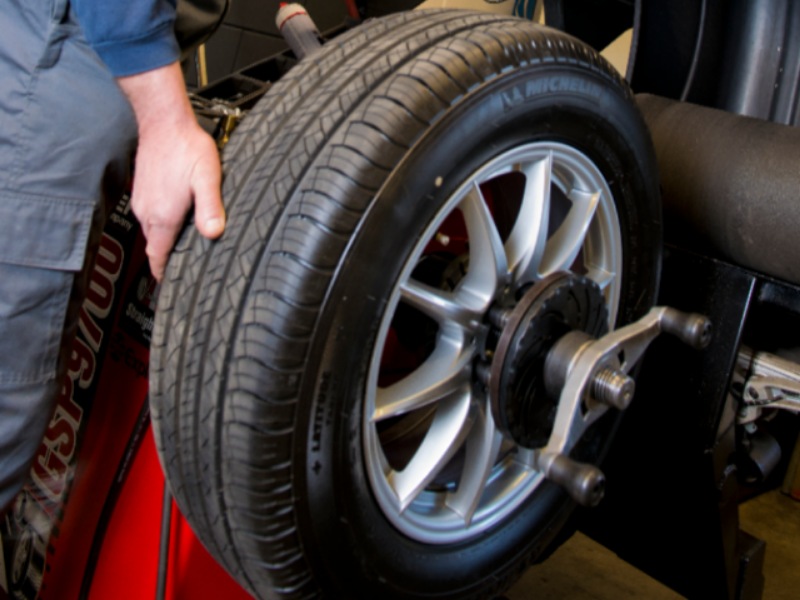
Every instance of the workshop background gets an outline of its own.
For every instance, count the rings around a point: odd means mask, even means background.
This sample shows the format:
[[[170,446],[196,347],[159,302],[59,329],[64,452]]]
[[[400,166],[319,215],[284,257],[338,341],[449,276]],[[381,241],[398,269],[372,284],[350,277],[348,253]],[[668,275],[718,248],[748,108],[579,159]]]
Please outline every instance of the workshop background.
[[[547,599],[594,600],[618,600],[622,598],[674,599],[682,596],[620,559],[612,552],[579,531],[542,564],[530,570],[506,595],[509,600]],[[784,481],[773,483],[774,489],[742,502],[739,515],[742,530],[766,541],[764,600],[795,600],[800,594],[800,462],[800,452],[796,451]],[[272,11],[265,11],[260,0],[236,0],[218,31],[206,44],[206,65],[208,81],[212,83],[286,49],[286,44],[277,29]],[[346,3],[327,0],[309,0],[302,2],[322,33],[339,30],[350,19]],[[413,0],[371,0],[360,3],[364,17],[373,17],[416,7],[421,3]],[[631,37],[629,30],[608,45],[603,54],[624,74]],[[189,85],[197,85],[197,63],[185,65]],[[498,11],[510,10],[513,0],[504,0],[489,8]],[[427,2],[434,5],[447,5],[447,2]],[[658,544],[659,540],[654,538],[651,543]]]

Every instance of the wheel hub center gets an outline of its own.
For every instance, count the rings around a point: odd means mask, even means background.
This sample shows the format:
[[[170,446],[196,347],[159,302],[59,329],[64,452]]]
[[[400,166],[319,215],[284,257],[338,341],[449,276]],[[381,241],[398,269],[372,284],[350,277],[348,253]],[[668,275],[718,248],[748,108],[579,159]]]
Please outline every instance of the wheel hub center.
[[[544,370],[546,357],[556,342],[571,331],[582,331],[593,337],[599,337],[607,331],[608,312],[601,290],[595,282],[585,277],[562,271],[544,278],[532,286],[513,309],[501,312],[499,319],[500,332],[489,371],[488,390],[493,417],[498,428],[522,447],[539,448],[546,445],[552,432],[558,401],[557,395],[549,394],[545,386]]]

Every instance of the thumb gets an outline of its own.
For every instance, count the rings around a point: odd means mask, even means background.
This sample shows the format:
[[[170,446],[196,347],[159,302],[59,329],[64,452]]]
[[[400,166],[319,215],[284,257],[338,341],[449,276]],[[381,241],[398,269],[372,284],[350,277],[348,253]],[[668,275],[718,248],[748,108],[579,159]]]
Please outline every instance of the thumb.
[[[196,175],[193,188],[194,194],[195,224],[199,232],[206,238],[215,239],[222,235],[226,224],[226,217],[221,195],[221,176],[219,164],[215,161],[208,165]]]

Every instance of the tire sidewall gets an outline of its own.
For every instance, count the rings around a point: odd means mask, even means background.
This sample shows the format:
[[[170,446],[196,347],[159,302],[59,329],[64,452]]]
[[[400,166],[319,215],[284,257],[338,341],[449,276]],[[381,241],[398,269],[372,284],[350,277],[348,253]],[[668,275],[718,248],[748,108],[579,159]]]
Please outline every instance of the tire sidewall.
[[[498,526],[466,542],[446,545],[425,545],[405,537],[388,522],[374,498],[364,468],[362,423],[367,375],[378,330],[390,294],[412,249],[441,206],[477,167],[514,146],[537,141],[561,142],[580,149],[602,170],[613,194],[623,238],[623,282],[618,321],[624,323],[639,317],[651,306],[655,296],[660,253],[660,216],[653,153],[644,125],[628,93],[602,73],[568,66],[539,64],[514,70],[473,89],[446,111],[396,166],[365,215],[340,262],[314,334],[300,397],[311,399],[299,406],[297,439],[299,491],[306,510],[298,515],[303,539],[315,541],[309,551],[312,567],[325,588],[350,597],[485,597],[546,550],[573,508],[562,492],[548,482],[539,487],[530,500]]]

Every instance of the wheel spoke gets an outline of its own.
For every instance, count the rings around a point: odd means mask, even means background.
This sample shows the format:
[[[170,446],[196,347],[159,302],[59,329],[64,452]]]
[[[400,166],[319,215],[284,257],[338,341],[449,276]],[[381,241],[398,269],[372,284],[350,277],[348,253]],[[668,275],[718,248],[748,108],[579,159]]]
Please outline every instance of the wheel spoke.
[[[567,198],[573,203],[564,221],[548,241],[539,271],[541,277],[557,271],[570,269],[583,246],[589,227],[594,216],[601,196],[600,192],[586,192],[578,190],[572,190]]]
[[[613,325],[616,321],[617,315],[616,306],[610,300],[618,293],[619,283],[617,273],[591,263],[587,262],[585,266],[587,270],[586,276],[597,283],[607,303],[609,311],[608,318],[609,327],[613,327]]]
[[[538,450],[518,447],[514,462],[521,468],[525,470],[536,470],[538,455]]]
[[[525,177],[525,186],[522,200],[518,215],[511,232],[505,244],[505,249],[510,269],[516,282],[524,282],[534,279],[544,254],[547,240],[550,206],[552,167],[552,153],[548,153],[546,157],[521,167]]]
[[[459,390],[469,378],[473,353],[470,347],[465,347],[463,342],[440,333],[434,352],[426,359],[424,363],[403,379],[385,388],[378,388],[376,392],[375,409],[370,420],[377,422],[391,417],[398,416],[423,407],[447,397]]]
[[[403,470],[390,472],[387,479],[398,501],[400,512],[404,511],[435,477],[459,449],[467,436],[471,425],[470,414],[471,394],[468,386],[464,386],[460,393],[456,394],[441,402],[437,409],[436,414],[424,439],[414,456]]]
[[[481,317],[481,311],[464,303],[468,298],[467,296],[438,289],[420,282],[409,280],[401,286],[401,297],[404,302],[435,320],[438,324],[447,323],[456,323],[465,329],[472,329]]]
[[[466,453],[462,475],[456,492],[449,495],[447,502],[447,506],[463,518],[466,527],[469,527],[480,500],[499,454],[503,441],[503,436],[497,429],[491,414],[480,411],[465,443]]]
[[[601,290],[605,291],[614,281],[616,277],[616,273],[611,272],[601,267],[597,267],[586,264],[588,271],[586,276],[593,280],[597,283]]]
[[[474,309],[480,313],[485,312],[494,299],[497,291],[503,286],[508,274],[508,268],[505,250],[495,223],[478,184],[474,183],[459,205],[465,220],[469,238],[469,262],[468,271],[458,288],[459,303]]]

